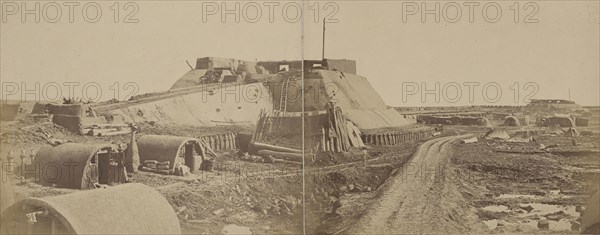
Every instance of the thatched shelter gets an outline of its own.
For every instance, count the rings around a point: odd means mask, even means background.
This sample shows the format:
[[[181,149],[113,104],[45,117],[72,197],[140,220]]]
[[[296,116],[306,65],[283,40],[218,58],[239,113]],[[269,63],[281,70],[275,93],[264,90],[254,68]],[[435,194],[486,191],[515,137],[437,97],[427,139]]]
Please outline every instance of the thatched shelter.
[[[204,148],[202,147],[197,139],[189,137],[185,137],[162,135],[144,135],[137,140],[137,143],[139,151],[140,160],[142,163],[147,160],[155,160],[161,162],[170,161],[169,168],[172,169],[178,165],[185,165],[189,167],[191,171],[198,170],[204,158]]]
[[[0,233],[5,234],[133,234],[181,234],[181,228],[177,217],[170,204],[159,192],[143,184],[125,184],[117,186],[76,192],[57,196],[41,198],[30,198],[19,201],[8,208],[2,213],[0,224]]]
[[[33,164],[35,168],[39,170],[36,175],[39,182],[43,185],[54,185],[61,188],[84,189],[95,188],[94,183],[108,184],[112,182],[124,182],[125,178],[123,175],[123,166],[119,164],[110,164],[117,162],[123,153],[116,150],[109,144],[94,145],[74,143],[67,143],[52,147],[44,147],[37,151]]]

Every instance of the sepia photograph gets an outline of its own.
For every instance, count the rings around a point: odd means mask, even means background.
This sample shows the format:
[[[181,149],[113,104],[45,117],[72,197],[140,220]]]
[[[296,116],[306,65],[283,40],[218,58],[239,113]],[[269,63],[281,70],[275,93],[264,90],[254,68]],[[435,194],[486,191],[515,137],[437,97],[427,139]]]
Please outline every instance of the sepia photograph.
[[[89,0],[0,0],[0,234],[312,234],[316,235],[395,234],[600,234],[600,0],[485,0],[481,1],[325,0],[231,0],[215,1],[193,0]]]

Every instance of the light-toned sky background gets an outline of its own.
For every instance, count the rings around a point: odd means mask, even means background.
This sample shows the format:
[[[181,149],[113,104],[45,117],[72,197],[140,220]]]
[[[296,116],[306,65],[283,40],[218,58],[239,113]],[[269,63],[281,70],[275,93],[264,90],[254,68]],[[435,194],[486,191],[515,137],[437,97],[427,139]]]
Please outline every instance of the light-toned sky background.
[[[420,14],[411,15],[403,22],[401,1],[345,1],[337,2],[338,10],[333,17],[340,22],[327,24],[326,57],[352,59],[357,61],[358,74],[367,77],[389,106],[470,105],[467,87],[462,85],[462,96],[455,103],[447,102],[455,97],[455,88],[450,88],[445,100],[444,91],[440,90],[440,102],[435,102],[433,95],[428,95],[423,103],[419,94],[403,97],[403,83],[423,85],[432,90],[436,82],[442,87],[450,83],[480,82],[473,95],[474,104],[487,104],[482,93],[482,86],[496,81],[502,91],[501,99],[495,104],[514,104],[515,81],[519,84],[519,104],[531,90],[523,86],[528,82],[536,83],[539,89],[533,98],[567,98],[570,88],[571,99],[583,105],[600,105],[600,26],[598,1],[543,1],[534,3],[539,7],[533,18],[538,19],[539,23],[523,23],[523,19],[534,7],[524,9],[525,2],[520,3],[519,23],[514,23],[514,12],[510,8],[515,2],[497,2],[503,11],[500,20],[495,23],[486,22],[482,16],[483,1],[475,8],[473,22],[469,22],[468,9],[461,1],[462,16],[457,23],[447,22],[442,15],[439,23],[434,22],[434,15],[428,15],[424,24]],[[267,7],[260,2],[263,12],[261,19],[256,23],[245,22],[243,17],[237,24],[231,14],[223,24],[219,14],[210,16],[203,22],[201,1],[152,1],[137,3],[139,10],[135,16],[139,23],[113,23],[114,14],[109,7],[115,2],[99,2],[104,14],[96,24],[87,23],[81,16],[81,6],[75,8],[74,23],[68,23],[67,7],[63,7],[62,19],[57,23],[33,22],[33,16],[28,16],[26,23],[22,23],[19,15],[4,15],[7,21],[0,24],[0,73],[2,82],[24,82],[30,89],[36,81],[42,85],[52,82],[97,82],[103,90],[103,99],[112,98],[111,84],[133,82],[139,86],[139,93],[166,90],[189,69],[184,60],[195,61],[195,57],[214,56],[255,60],[276,60],[319,59],[321,55],[322,20],[333,8],[323,9],[325,2],[320,2],[319,22],[314,23],[314,2],[305,3],[304,22],[288,23],[282,16],[283,1],[274,11],[274,23],[269,22]],[[456,15],[453,8],[448,8],[448,17]],[[488,15],[493,18],[495,11],[488,8]],[[128,11],[122,9],[119,18],[123,18]],[[433,8],[435,2],[427,1],[427,7]],[[442,10],[448,2],[439,1]],[[294,18],[293,7],[287,12]],[[492,88],[488,97],[496,96]],[[76,94],[81,93],[80,86],[75,89]],[[121,97],[128,91],[122,89]],[[241,7],[248,3],[240,1]]]

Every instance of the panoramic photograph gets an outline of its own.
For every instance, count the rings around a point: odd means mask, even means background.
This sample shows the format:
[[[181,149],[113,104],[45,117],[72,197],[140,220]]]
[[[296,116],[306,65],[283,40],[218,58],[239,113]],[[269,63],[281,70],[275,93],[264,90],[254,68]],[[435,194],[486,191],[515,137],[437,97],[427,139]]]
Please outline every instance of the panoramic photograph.
[[[596,0],[570,1],[398,1],[394,0],[298,1],[162,1],[88,1],[0,1],[0,234],[551,234],[600,234],[600,2]]]

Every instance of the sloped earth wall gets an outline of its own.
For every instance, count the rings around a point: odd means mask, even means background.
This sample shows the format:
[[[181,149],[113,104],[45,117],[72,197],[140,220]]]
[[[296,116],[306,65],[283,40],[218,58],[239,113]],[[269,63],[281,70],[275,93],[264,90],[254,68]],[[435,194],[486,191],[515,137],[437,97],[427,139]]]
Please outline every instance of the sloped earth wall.
[[[345,116],[358,127],[361,129],[370,129],[386,127],[396,127],[406,125],[411,123],[400,114],[392,109],[388,109],[385,103],[366,78],[358,75],[326,70],[316,70],[313,72],[305,74],[305,111],[319,110],[323,110],[326,104],[331,101],[341,108]]]
[[[334,102],[337,106],[341,108],[344,115],[360,129],[372,129],[386,127],[397,127],[413,123],[404,118],[403,116],[393,109],[388,109],[385,103],[366,78],[359,75],[327,70],[313,70],[304,73],[304,103],[302,103],[302,90],[301,78],[302,74],[298,72],[286,72],[275,75],[268,82],[267,86],[272,90],[273,100],[277,108],[281,99],[281,84],[284,79],[289,77],[293,78],[290,82],[287,91],[287,103],[286,110],[289,112],[299,112],[303,110],[307,112],[320,111],[324,111],[328,102]]]
[[[191,86],[195,86],[199,84],[200,84],[200,78],[205,75],[208,70],[204,69],[194,69],[189,71],[185,74],[175,83],[173,85],[170,89],[170,90],[182,88],[186,88]]]
[[[135,104],[106,112],[112,114],[116,117],[121,117],[126,122],[138,122],[151,121],[165,123],[183,124],[199,126],[242,125],[254,125],[262,108],[270,112],[273,107],[271,96],[266,87],[260,83],[232,86],[219,89],[202,91],[163,99],[145,103]]]
[[[323,111],[327,103],[331,101],[341,108],[344,115],[360,129],[372,129],[386,127],[398,127],[412,123],[393,109],[388,109],[384,102],[366,78],[358,75],[328,70],[315,70],[305,73],[304,86],[304,109],[302,109],[301,94],[302,87],[298,78],[301,74],[291,72],[278,74],[265,83],[256,83],[224,87],[210,91],[200,91],[148,102],[119,107],[108,112],[122,117],[123,121],[130,122],[138,122],[149,121],[196,125],[197,126],[240,125],[255,125],[261,108],[267,111],[279,108],[281,97],[281,83],[285,77],[295,77],[286,91],[288,96],[286,112],[313,111]]]

